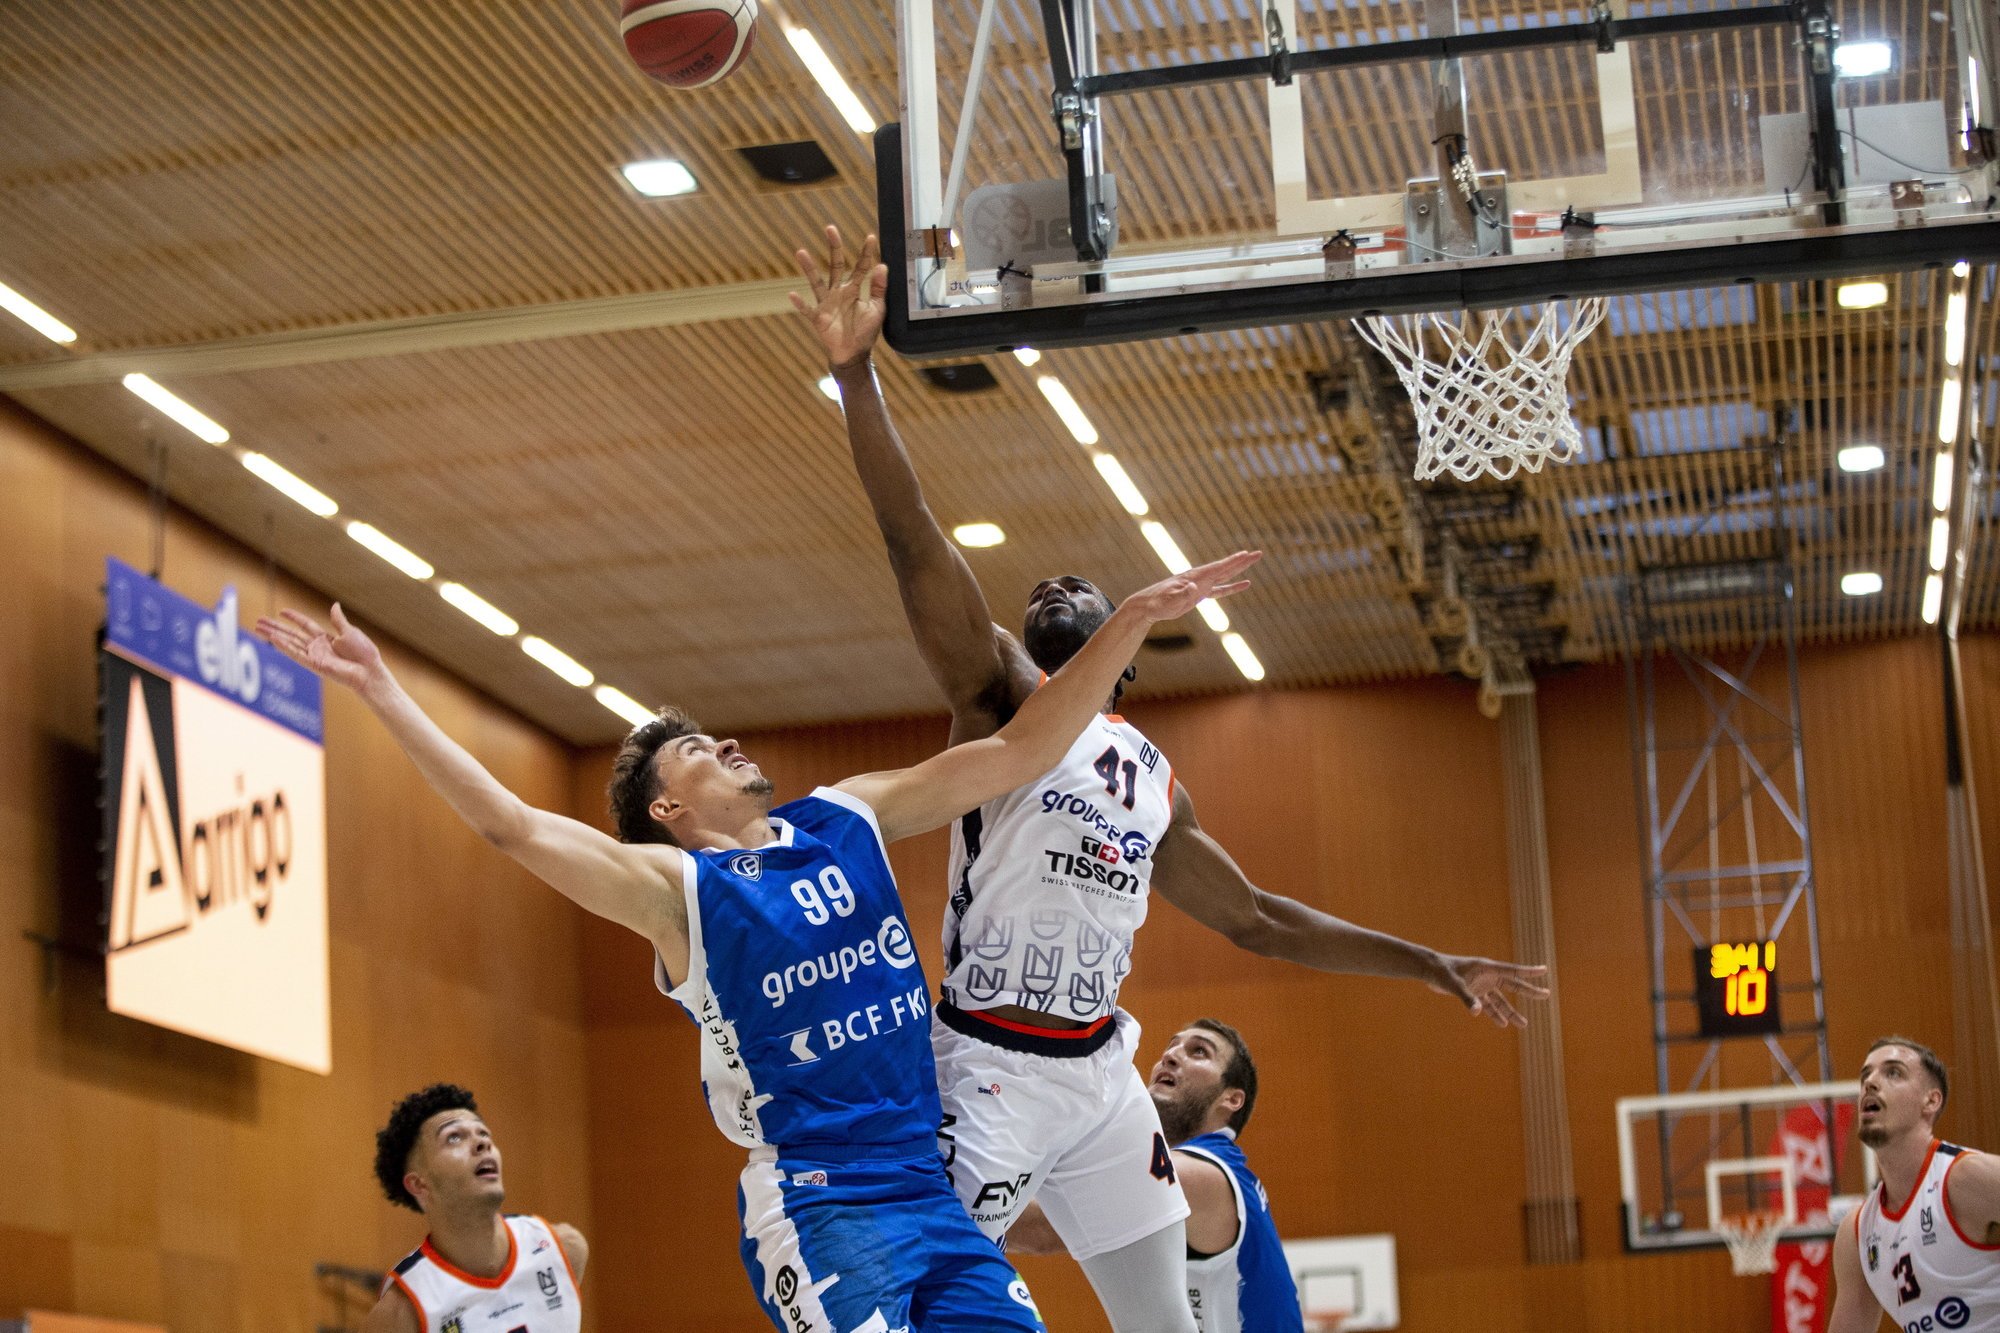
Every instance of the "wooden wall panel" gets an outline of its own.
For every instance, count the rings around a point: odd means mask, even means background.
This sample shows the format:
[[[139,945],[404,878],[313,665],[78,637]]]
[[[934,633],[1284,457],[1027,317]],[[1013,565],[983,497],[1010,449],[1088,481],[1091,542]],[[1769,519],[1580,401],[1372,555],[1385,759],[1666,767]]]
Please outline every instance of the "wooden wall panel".
[[[1203,1012],[1238,1024],[1253,1040],[1265,1091],[1245,1141],[1290,1236],[1390,1230],[1399,1237],[1406,1330],[1673,1332],[1767,1327],[1765,1285],[1733,1278],[1721,1252],[1634,1259],[1620,1249],[1612,1102],[1654,1089],[1638,847],[1621,670],[1593,667],[1544,681],[1540,704],[1558,964],[1565,993],[1568,1088],[1586,1245],[1583,1263],[1531,1270],[1522,1263],[1523,1158],[1514,1042],[1416,986],[1320,975],[1245,955],[1156,901],[1123,998],[1145,1026],[1147,1059],[1175,1026]],[[1510,937],[1496,730],[1477,716],[1466,688],[1443,681],[1262,695],[1136,706],[1130,716],[1159,743],[1194,796],[1203,822],[1261,884],[1363,923],[1456,950],[1505,953]],[[1811,650],[1802,664],[1809,789],[1816,835],[1836,1077],[1849,1075],[1873,1034],[1899,1028],[1953,1051],[1946,941],[1939,685],[1934,642],[1918,639]],[[645,945],[592,922],[583,941],[604,1311],[624,1321],[659,1308],[658,1254],[704,1280],[674,1287],[688,1328],[760,1328],[734,1249],[733,1189],[741,1157],[710,1128],[694,1086],[694,1029],[646,984]],[[747,735],[742,740],[787,796],[855,771],[918,760],[944,739],[939,720]],[[1022,1262],[1053,1329],[1104,1329],[1087,1284],[1066,1259]],[[894,857],[919,937],[934,941],[942,903],[944,841],[935,836],[899,846]],[[1974,690],[2000,698],[2000,643],[1974,639],[1966,649]],[[582,755],[575,770],[578,810],[597,816],[610,751]],[[662,1116],[658,1140],[606,1152],[640,1103]],[[1732,1050],[1731,1068],[1762,1079],[1754,1051]],[[1974,741],[2000,765],[1990,730]]]
[[[315,1261],[380,1268],[422,1237],[419,1219],[382,1201],[372,1179],[373,1134],[396,1096],[436,1079],[463,1081],[479,1094],[507,1161],[512,1203],[592,1228],[585,1101],[587,1057],[578,959],[581,913],[478,842],[424,786],[378,725],[349,695],[328,693],[328,782],[334,1074],[314,1076],[109,1014],[96,967],[67,961],[45,991],[42,956],[23,931],[53,933],[80,908],[86,927],[95,902],[95,655],[104,555],[148,563],[147,498],[137,485],[48,428],[0,402],[0,532],[7,533],[9,576],[0,582],[0,865],[0,1078],[0,1320],[31,1306],[163,1324],[177,1333],[307,1330],[332,1314],[312,1282]],[[528,799],[560,807],[569,799],[569,751],[517,717],[391,644],[385,646],[414,695]],[[283,577],[268,587],[263,560],[177,513],[168,516],[167,580],[205,603],[233,581],[249,614],[273,597],[311,605],[318,595]]]

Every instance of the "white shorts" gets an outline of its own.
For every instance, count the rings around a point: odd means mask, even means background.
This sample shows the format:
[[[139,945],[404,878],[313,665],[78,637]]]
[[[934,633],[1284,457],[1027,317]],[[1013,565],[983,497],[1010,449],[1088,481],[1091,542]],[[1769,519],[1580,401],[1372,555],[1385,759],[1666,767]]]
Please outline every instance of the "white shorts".
[[[1080,1261],[1124,1247],[1188,1217],[1189,1208],[1176,1177],[1157,1112],[1132,1060],[1140,1032],[1136,1019],[1119,1009],[1111,1039],[1084,1056],[1033,1053],[962,1033],[934,1015],[933,1040],[944,1117],[939,1143],[957,1194],[984,1233],[1000,1240],[1031,1198],[1038,1201],[1071,1255]]]

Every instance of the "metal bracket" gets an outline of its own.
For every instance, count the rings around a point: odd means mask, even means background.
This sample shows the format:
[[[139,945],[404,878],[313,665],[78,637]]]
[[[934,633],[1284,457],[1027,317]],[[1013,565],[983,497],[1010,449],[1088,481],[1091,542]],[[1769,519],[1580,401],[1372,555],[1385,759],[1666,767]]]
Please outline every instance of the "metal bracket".
[[[1593,214],[1579,212],[1571,205],[1565,211],[1561,220],[1561,228],[1565,257],[1570,258],[1587,256],[1595,252],[1595,234],[1598,229]]]
[[[1803,23],[1804,43],[1809,53],[1809,66],[1813,74],[1824,76],[1834,73],[1833,53],[1839,42],[1841,30],[1828,14],[1815,13],[1807,16]]]
[[[1613,26],[1614,20],[1613,12],[1608,0],[1596,0],[1591,11],[1591,21],[1596,31],[1596,46],[1599,53],[1610,54],[1617,50]]]
[[[1058,92],[1052,95],[1052,111],[1065,151],[1074,151],[1082,149],[1084,133],[1089,123],[1096,115],[1094,108],[1086,107],[1081,96],[1073,92]]]
[[[955,244],[954,233],[951,228],[941,226],[908,232],[907,243],[912,253],[918,254],[929,260],[942,264],[954,257]]]
[[[1268,50],[1271,68],[1270,77],[1274,86],[1289,86],[1292,81],[1291,56],[1278,9],[1273,4],[1265,13]]]
[[[1899,216],[1899,221],[1919,220],[1925,201],[1925,184],[1921,178],[1890,182],[1890,199],[1893,208]],[[1920,215],[1915,218],[1901,217],[1905,214]]]
[[[1357,247],[1353,237],[1347,230],[1343,229],[1325,241],[1322,250],[1326,277],[1330,279],[1352,278],[1355,271]]]

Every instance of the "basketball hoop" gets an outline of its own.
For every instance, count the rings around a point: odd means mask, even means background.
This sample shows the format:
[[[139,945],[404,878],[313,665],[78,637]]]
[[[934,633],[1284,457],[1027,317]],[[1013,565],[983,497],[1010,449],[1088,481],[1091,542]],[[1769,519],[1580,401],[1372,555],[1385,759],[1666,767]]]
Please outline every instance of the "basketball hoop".
[[[1415,477],[1426,481],[1446,471],[1467,482],[1486,476],[1507,479],[1520,469],[1537,472],[1546,460],[1568,461],[1581,450],[1582,437],[1570,414],[1567,378],[1573,352],[1605,317],[1603,298],[1585,298],[1566,311],[1560,302],[1549,302],[1523,336],[1517,336],[1525,318],[1514,311],[1366,315],[1356,321],[1359,334],[1392,363],[1415,408],[1418,451]]]
[[[1740,1276],[1767,1274],[1776,1269],[1776,1248],[1779,1238],[1788,1223],[1783,1212],[1756,1212],[1720,1219],[1714,1225],[1727,1243],[1734,1273]]]
[[[1303,1319],[1303,1327],[1306,1333],[1338,1333],[1354,1312],[1346,1308],[1320,1311],[1305,1311]]]

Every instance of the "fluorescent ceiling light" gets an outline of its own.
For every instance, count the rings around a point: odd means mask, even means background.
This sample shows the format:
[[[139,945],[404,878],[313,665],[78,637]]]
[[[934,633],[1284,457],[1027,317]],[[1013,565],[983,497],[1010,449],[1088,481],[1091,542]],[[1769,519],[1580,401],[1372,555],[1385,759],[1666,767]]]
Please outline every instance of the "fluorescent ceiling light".
[[[1005,533],[998,525],[988,522],[974,522],[958,525],[952,529],[952,538],[962,546],[973,548],[988,548],[998,546],[1005,541]]]
[[[1953,480],[1954,457],[1951,452],[1941,450],[1936,456],[1934,466],[1933,508],[1943,512],[1949,509]]]
[[[873,134],[877,124],[843,78],[812,33],[803,28],[787,25],[785,31],[788,40],[809,71],[852,129],[861,134]]]
[[[608,685],[599,685],[593,693],[599,703],[634,727],[652,720],[656,714],[624,693]]]
[[[338,505],[333,499],[261,453],[246,451],[241,458],[242,466],[299,505],[320,517],[329,517],[338,511]]]
[[[1041,352],[1031,347],[1021,347],[1015,349],[1013,354],[1015,358],[1021,365],[1031,367],[1037,364],[1041,358]]]
[[[206,442],[215,445],[226,443],[231,437],[225,428],[172,393],[146,375],[134,373],[124,376],[122,382],[126,388]]]
[[[1844,594],[1851,596],[1865,596],[1879,593],[1883,585],[1883,581],[1879,573],[1871,571],[1856,571],[1844,575],[1841,581],[1841,589]]]
[[[1933,518],[1929,546],[1929,566],[1934,571],[1942,571],[1945,566],[1950,540],[1950,520],[1941,514]]]
[[[1872,41],[1868,42],[1843,42],[1836,47],[1833,59],[1837,77],[1867,77],[1887,72],[1893,64],[1893,47],[1889,42]]]
[[[587,687],[593,683],[595,675],[574,659],[543,639],[530,635],[521,640],[522,649],[529,656],[546,667],[566,682],[577,687]]]
[[[1038,387],[1078,443],[1087,446],[1094,446],[1100,440],[1097,431],[1071,394],[1059,379],[1051,375],[1041,375],[1037,381]]]
[[[1887,303],[1889,296],[1887,285],[1881,281],[1845,282],[1836,289],[1837,304],[1843,309],[1867,309],[1879,307]]]
[[[1927,576],[1924,590],[1921,612],[1924,623],[1928,625],[1936,623],[1941,612],[1943,581],[1941,573],[1932,573]]]
[[[1877,445],[1856,445],[1841,449],[1837,455],[1838,466],[1845,472],[1856,473],[1879,470],[1886,462],[1884,451]]]
[[[619,171],[635,191],[648,198],[668,197],[687,194],[698,190],[698,183],[686,165],[675,159],[654,159],[624,164]]]
[[[1191,563],[1162,524],[1156,521],[1149,520],[1141,524],[1141,532],[1171,573],[1178,574],[1191,568]]]
[[[1145,516],[1149,511],[1148,503],[1114,455],[1100,453],[1094,456],[1094,463],[1100,474],[1128,513],[1138,516]]]
[[[1230,632],[1222,635],[1221,642],[1241,674],[1253,682],[1262,680],[1265,675],[1265,669],[1240,633]]]
[[[1961,279],[1969,278],[1970,272],[1969,261],[1961,260],[1954,263],[1951,271],[1954,276]]]
[[[440,595],[450,604],[491,631],[504,637],[510,637],[519,631],[519,623],[461,584],[447,581],[439,586]]]
[[[1961,399],[1962,385],[1958,377],[1954,375],[1945,379],[1941,388],[1939,417],[1937,433],[1939,442],[1945,446],[1955,443]]]
[[[10,287],[0,283],[0,308],[5,310],[49,340],[61,344],[74,343],[78,336],[74,330]]]
[[[820,378],[817,384],[819,391],[830,400],[836,403],[842,403],[842,394],[834,375],[829,374]]]
[[[351,521],[346,526],[346,531],[351,538],[403,573],[415,579],[428,580],[435,572],[434,566],[371,525],[360,521]]]
[[[1963,356],[1966,332],[1967,308],[1967,294],[1961,290],[1948,293],[1944,330],[1944,355],[1947,365],[1954,367],[1959,365]]]
[[[1228,617],[1216,600],[1212,598],[1206,598],[1197,603],[1196,610],[1210,629],[1219,634],[1229,630],[1230,624]]]

